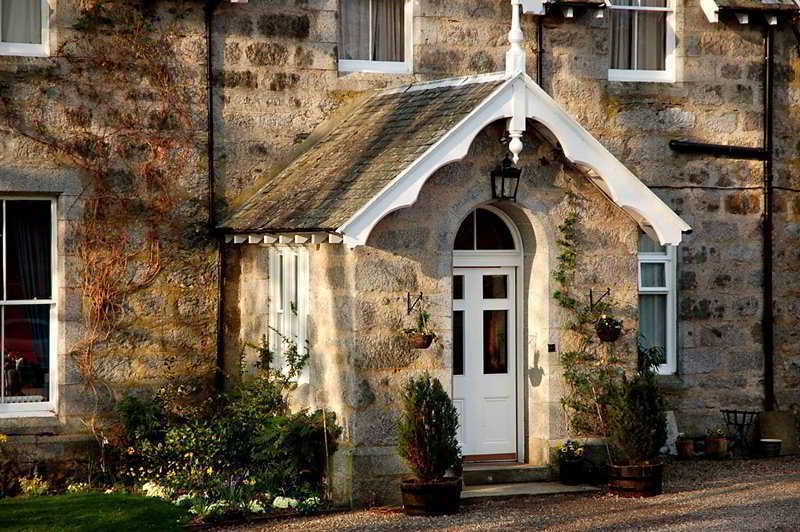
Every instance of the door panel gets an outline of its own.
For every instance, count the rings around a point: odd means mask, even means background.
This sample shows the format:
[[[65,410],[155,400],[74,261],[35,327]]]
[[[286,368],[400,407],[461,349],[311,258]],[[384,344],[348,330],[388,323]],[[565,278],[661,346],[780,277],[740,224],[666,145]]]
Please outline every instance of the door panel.
[[[454,358],[453,397],[460,419],[459,440],[464,456],[487,455],[513,456],[516,451],[516,389],[515,268],[456,268],[453,272],[460,298],[453,300],[453,354]]]

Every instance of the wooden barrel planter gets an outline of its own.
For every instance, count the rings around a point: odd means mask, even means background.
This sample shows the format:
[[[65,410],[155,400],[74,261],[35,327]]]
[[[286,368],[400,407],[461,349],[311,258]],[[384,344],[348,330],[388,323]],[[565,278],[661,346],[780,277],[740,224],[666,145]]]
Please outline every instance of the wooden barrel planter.
[[[403,481],[401,487],[404,513],[408,515],[437,515],[457,513],[460,507],[462,484],[462,478],[448,479],[436,482],[421,482],[415,479]]]
[[[583,461],[580,459],[573,460],[560,460],[560,476],[562,484],[571,485],[577,485],[583,483]]]
[[[663,492],[663,463],[648,464],[624,466],[608,465],[609,479],[609,489],[611,493],[623,497],[649,497],[658,495]]]

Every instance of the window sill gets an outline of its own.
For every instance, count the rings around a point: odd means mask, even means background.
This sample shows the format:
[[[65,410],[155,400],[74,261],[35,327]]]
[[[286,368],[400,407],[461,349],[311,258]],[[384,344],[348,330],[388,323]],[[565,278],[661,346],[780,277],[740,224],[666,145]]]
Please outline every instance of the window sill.
[[[35,405],[40,408],[20,409],[14,409],[0,410],[0,419],[31,418],[56,418],[57,414],[55,406],[49,403],[45,403],[41,405]]]
[[[0,43],[0,56],[11,56],[34,57],[49,57],[50,55],[48,45],[36,44],[8,43]]]
[[[673,72],[667,70],[663,71],[633,70],[608,69],[608,80],[622,82],[646,82],[675,83],[675,77]]]
[[[411,66],[406,62],[384,61],[350,60],[343,59],[339,59],[338,64],[338,71],[343,72],[385,73],[390,74],[406,74],[411,73]]]

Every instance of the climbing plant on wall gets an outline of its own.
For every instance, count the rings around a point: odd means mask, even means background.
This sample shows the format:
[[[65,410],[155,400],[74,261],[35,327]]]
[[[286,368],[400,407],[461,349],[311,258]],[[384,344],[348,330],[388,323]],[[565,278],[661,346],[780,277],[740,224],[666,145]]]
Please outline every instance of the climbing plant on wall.
[[[60,44],[50,57],[24,63],[0,76],[0,138],[5,137],[21,160],[41,159],[40,172],[52,174],[50,163],[77,170],[84,188],[78,198],[65,204],[65,210],[83,212],[67,229],[68,238],[64,242],[67,264],[68,284],[79,285],[84,336],[67,344],[72,360],[83,380],[98,398],[113,389],[107,378],[115,365],[126,368],[130,379],[137,368],[176,365],[183,374],[208,375],[213,369],[212,357],[202,358],[191,352],[178,362],[187,335],[172,335],[175,339],[146,337],[155,328],[144,325],[142,314],[165,312],[178,305],[164,288],[150,303],[135,306],[132,302],[157,284],[180,284],[183,298],[205,282],[213,283],[213,262],[202,253],[206,234],[203,192],[206,170],[196,135],[196,115],[203,111],[204,80],[197,77],[205,49],[198,60],[194,47],[187,52],[188,17],[199,9],[199,4],[174,2],[163,5],[135,0],[84,0],[71,28],[59,27]],[[211,296],[198,290],[192,307],[197,316],[185,316],[179,326],[196,331],[195,349],[212,346],[208,325],[213,319]],[[70,16],[65,1],[59,16]],[[185,271],[192,271],[193,281],[185,282]],[[114,378],[118,380],[127,372],[117,371]],[[167,322],[153,317],[151,323]]]
[[[552,295],[564,311],[565,338],[561,340],[564,347],[560,354],[566,390],[560,401],[567,414],[570,428],[575,434],[606,436],[606,422],[605,409],[616,378],[621,374],[623,359],[617,354],[613,344],[599,342],[595,333],[595,325],[600,317],[611,312],[613,303],[607,300],[596,302],[587,302],[585,296],[576,291],[576,273],[580,258],[579,231],[581,198],[571,192],[567,192],[568,212],[562,224],[558,227],[559,233],[558,243],[560,251],[552,277],[559,288]]]

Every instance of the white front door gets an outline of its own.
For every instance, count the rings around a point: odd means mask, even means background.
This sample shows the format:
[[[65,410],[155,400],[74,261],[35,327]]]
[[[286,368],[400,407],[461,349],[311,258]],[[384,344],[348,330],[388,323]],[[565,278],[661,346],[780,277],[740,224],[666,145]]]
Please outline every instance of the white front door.
[[[466,460],[516,460],[517,435],[516,364],[515,267],[497,268],[453,268],[453,400],[460,417],[459,441]]]

